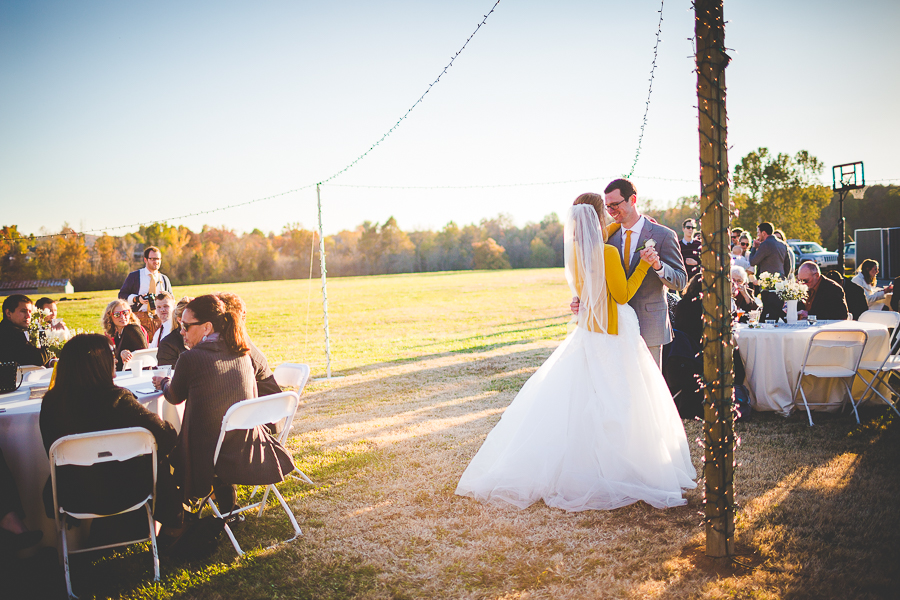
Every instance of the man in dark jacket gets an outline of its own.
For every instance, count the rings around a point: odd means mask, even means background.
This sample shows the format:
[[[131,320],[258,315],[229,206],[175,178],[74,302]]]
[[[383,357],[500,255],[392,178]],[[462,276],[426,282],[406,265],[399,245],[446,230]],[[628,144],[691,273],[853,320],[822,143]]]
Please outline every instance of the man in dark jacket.
[[[818,265],[812,262],[806,262],[801,265],[798,271],[798,280],[808,286],[808,297],[804,304],[803,309],[797,313],[800,318],[806,318],[809,314],[814,315],[820,320],[846,320],[850,314],[846,303],[844,291],[840,285],[821,275]]]
[[[869,310],[867,300],[862,288],[858,285],[852,282],[850,278],[845,277],[836,269],[831,268],[822,273],[823,276],[839,284],[844,289],[846,303],[850,314],[854,320],[858,320],[861,314]]]
[[[49,363],[52,357],[47,349],[39,349],[29,344],[27,331],[31,323],[31,318],[34,308],[32,300],[26,296],[18,294],[7,296],[2,305],[3,318],[0,322],[0,362],[16,362],[20,365],[30,365],[43,366]]]

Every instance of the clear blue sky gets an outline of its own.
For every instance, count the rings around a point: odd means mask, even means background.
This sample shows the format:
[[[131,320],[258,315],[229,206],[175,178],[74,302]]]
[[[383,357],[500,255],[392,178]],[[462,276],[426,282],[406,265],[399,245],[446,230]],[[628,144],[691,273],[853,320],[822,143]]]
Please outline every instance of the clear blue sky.
[[[436,77],[493,4],[493,0],[419,1],[236,3],[232,2],[10,1],[0,3],[0,224],[18,224],[23,232],[56,231],[65,221],[78,230],[99,229],[160,218],[197,229],[204,223],[246,230],[280,231],[287,222],[316,225],[315,188],[236,209],[181,220],[172,217],[277,194],[323,180],[352,162],[395,123]],[[567,1],[545,2],[504,0],[444,77],[391,136],[333,184],[379,186],[459,186],[546,182],[599,177],[597,181],[560,185],[460,190],[393,190],[323,186],[323,215],[326,234],[395,215],[402,229],[440,228],[450,220],[465,224],[506,212],[520,225],[564,210],[581,191],[601,191],[609,179],[629,171],[640,131],[660,2]],[[829,166],[863,159],[868,181],[900,177],[900,67],[900,3],[891,0],[815,1],[725,0],[726,42],[734,59],[727,71],[730,155],[731,164],[760,145],[785,154],[807,149]],[[641,197],[665,204],[698,191],[695,79],[692,55],[693,16],[688,1],[665,3],[662,41],[641,157],[634,176]]]

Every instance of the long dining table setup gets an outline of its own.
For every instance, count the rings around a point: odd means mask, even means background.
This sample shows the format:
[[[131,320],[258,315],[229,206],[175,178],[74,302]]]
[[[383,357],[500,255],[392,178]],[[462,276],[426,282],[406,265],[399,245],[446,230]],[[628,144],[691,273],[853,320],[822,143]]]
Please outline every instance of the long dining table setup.
[[[50,476],[49,460],[42,441],[40,418],[42,399],[49,386],[50,368],[27,373],[21,385],[16,391],[0,395],[0,448],[18,486],[26,516],[25,522],[29,529],[44,531],[41,545],[56,547],[58,540],[54,520],[45,514],[43,496],[44,487]],[[154,389],[152,382],[152,375],[163,373],[152,370],[118,372],[114,383],[131,391],[140,403],[180,431],[185,404],[173,405],[165,401],[161,392]],[[77,544],[86,531],[81,531],[73,535],[70,531],[70,540]]]
[[[794,399],[795,391],[810,341],[817,332],[857,331],[865,333],[866,339],[861,361],[879,361],[890,351],[890,333],[885,324],[847,320],[810,322],[803,320],[796,323],[737,324],[733,330],[733,335],[746,371],[746,385],[750,393],[751,405],[754,411],[773,411],[787,417],[795,406]],[[849,402],[846,389],[838,378],[804,377],[802,387],[812,410],[837,411],[842,403]],[[871,377],[870,373],[862,373],[867,378],[853,377],[852,394],[856,402],[860,400]],[[841,349],[835,348],[836,363],[842,361]],[[799,403],[801,394],[796,393]]]

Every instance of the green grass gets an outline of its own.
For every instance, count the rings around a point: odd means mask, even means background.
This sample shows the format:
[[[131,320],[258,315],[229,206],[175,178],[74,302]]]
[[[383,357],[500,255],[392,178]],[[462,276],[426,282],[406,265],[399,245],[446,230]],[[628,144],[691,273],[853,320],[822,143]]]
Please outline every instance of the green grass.
[[[270,509],[259,519],[251,517],[235,532],[248,555],[239,559],[225,540],[212,558],[191,565],[162,560],[162,582],[151,584],[148,553],[136,548],[105,557],[81,556],[72,561],[76,590],[82,598],[186,599],[255,598],[397,599],[408,598],[897,598],[900,578],[895,567],[900,531],[900,511],[894,509],[900,488],[896,457],[900,451],[900,422],[882,407],[864,409],[861,427],[846,414],[818,416],[815,427],[807,427],[804,414],[785,419],[769,412],[735,427],[743,442],[736,452],[737,541],[748,568],[710,560],[703,555],[702,486],[685,494],[689,505],[660,512],[641,503],[615,510],[569,514],[538,503],[523,511],[483,505],[453,493],[460,475],[515,394],[566,334],[570,296],[561,269],[341,278],[328,281],[334,373],[345,378],[311,383],[303,394],[289,445],[298,466],[315,481],[313,487],[292,478],[280,485],[304,533],[293,543],[264,549],[291,532],[283,513]],[[316,376],[324,373],[320,290],[314,281],[309,305],[306,280],[178,288],[179,295],[225,290],[239,294],[248,304],[249,333],[274,366],[284,361],[310,363]],[[68,325],[95,328],[101,309],[116,293],[74,294],[79,300],[59,304]],[[701,435],[699,422],[685,421],[689,441]],[[692,443],[693,464],[701,469],[699,448]],[[55,572],[55,554],[41,572]]]
[[[345,374],[386,362],[414,359],[451,352],[477,352],[525,341],[560,339],[565,336],[571,296],[561,268],[478,272],[450,272],[386,276],[335,278],[328,280],[329,324],[333,374]],[[240,295],[248,307],[248,329],[255,344],[264,352],[273,367],[282,362],[305,362],[313,368],[313,377],[325,374],[325,354],[321,284],[318,279],[175,287],[176,298],[226,290]],[[59,313],[69,327],[100,332],[100,317],[107,303],[116,298],[117,290],[70,294],[72,300],[59,303]],[[60,299],[62,293],[48,296]]]

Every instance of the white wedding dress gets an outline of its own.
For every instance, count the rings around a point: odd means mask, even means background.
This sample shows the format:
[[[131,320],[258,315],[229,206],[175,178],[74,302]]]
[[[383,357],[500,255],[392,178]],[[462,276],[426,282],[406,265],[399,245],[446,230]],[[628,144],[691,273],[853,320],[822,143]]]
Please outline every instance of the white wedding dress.
[[[542,499],[547,505],[570,511],[613,509],[642,500],[658,509],[683,505],[682,489],[696,487],[685,431],[662,374],[640,336],[637,318],[630,305],[618,305],[618,335],[596,333],[582,326],[577,326],[522,388],[464,472],[455,493],[485,502],[507,503],[523,509]]]

